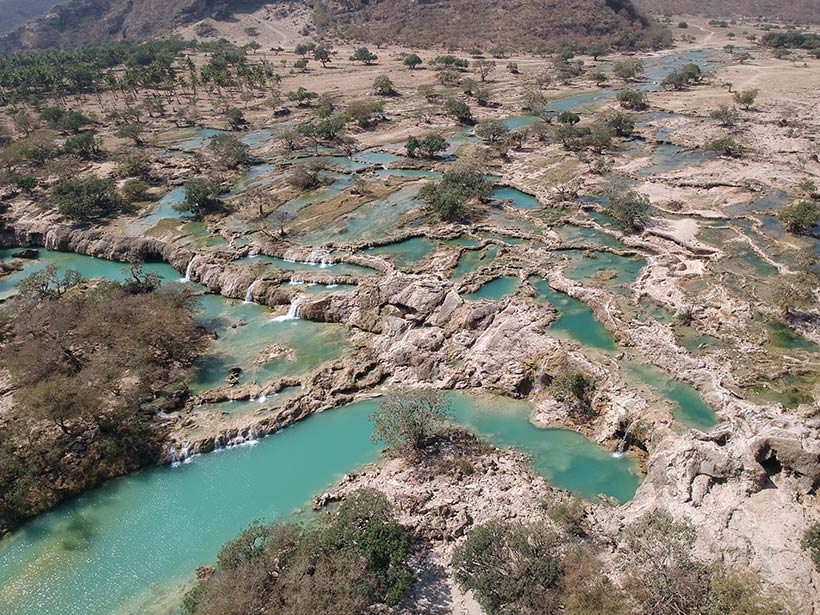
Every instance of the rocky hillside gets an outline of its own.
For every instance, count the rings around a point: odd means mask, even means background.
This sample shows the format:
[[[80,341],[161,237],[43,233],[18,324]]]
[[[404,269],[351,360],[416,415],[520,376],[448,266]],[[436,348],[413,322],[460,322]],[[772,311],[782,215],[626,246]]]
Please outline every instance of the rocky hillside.
[[[719,0],[708,2],[701,0],[634,0],[637,7],[648,12],[679,15],[686,14],[728,19],[745,17],[749,18],[778,19],[801,22],[820,22],[820,2],[816,0],[792,0],[788,2],[781,0]]]
[[[272,2],[260,0],[72,0],[56,6],[44,15],[0,39],[0,51],[54,47],[74,47],[86,43],[122,39],[136,40],[164,35],[185,24],[209,17],[220,20],[231,20],[236,13],[255,11],[263,6],[285,10],[312,7],[317,32],[371,43],[396,42],[419,47],[501,47],[524,50],[558,46],[568,42],[607,42],[623,47],[658,47],[666,44],[670,33],[636,11],[630,0],[514,0],[503,4],[490,0],[321,0],[279,0]]]
[[[229,18],[232,12],[252,11],[267,3],[262,0],[232,0],[228,3],[218,0],[72,0],[54,7],[45,14],[22,27],[0,38],[0,52],[22,49],[39,49],[51,47],[76,47],[83,44],[123,39],[135,40],[151,38],[167,34],[180,25],[207,17]],[[280,0],[280,4],[294,4],[286,0]]]
[[[666,31],[638,12],[629,0],[514,0],[502,3],[492,0],[334,0],[316,8],[315,21],[320,30],[331,30],[344,37],[371,42],[395,42],[418,47],[450,46],[488,48],[493,46],[529,50],[572,42],[584,44],[605,42],[623,46],[659,47],[665,44]]]

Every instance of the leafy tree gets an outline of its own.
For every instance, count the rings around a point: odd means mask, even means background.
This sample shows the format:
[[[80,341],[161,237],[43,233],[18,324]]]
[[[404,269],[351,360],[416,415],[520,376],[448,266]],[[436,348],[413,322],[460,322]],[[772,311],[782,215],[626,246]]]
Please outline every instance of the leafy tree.
[[[441,152],[446,150],[449,146],[448,140],[437,134],[429,134],[420,139],[414,136],[409,137],[405,145],[406,150],[409,157],[414,158],[419,153],[426,158],[435,158]]]
[[[370,65],[378,59],[377,55],[369,51],[368,47],[360,47],[355,50],[354,54],[350,56],[350,61],[357,61],[361,62],[366,65]]]
[[[711,118],[719,122],[721,126],[728,127],[733,127],[737,122],[739,115],[736,109],[725,104],[710,113]]]
[[[241,130],[247,125],[247,121],[244,116],[244,113],[239,108],[227,108],[224,113],[224,117],[228,122],[232,130]]]
[[[466,102],[458,99],[450,98],[445,103],[445,111],[450,115],[457,119],[461,124],[469,124],[473,123],[473,117],[470,109]]]
[[[374,93],[381,96],[395,96],[397,92],[391,79],[386,75],[380,75],[374,80],[373,85]]]
[[[411,70],[413,70],[422,63],[422,59],[415,53],[411,53],[404,56],[403,64]]]
[[[487,77],[494,71],[496,70],[496,62],[489,60],[479,60],[473,62],[473,68],[480,77],[482,82],[485,82]]]
[[[808,201],[804,200],[785,207],[778,213],[778,217],[787,231],[796,234],[805,234],[809,232],[812,227],[820,223],[820,204],[812,201]]]
[[[197,217],[201,217],[208,214],[216,212],[222,209],[223,204],[219,197],[222,191],[218,183],[205,179],[195,179],[188,182],[184,185],[185,193],[184,200],[180,203],[174,206],[177,211],[191,213]]]
[[[635,128],[635,119],[633,115],[623,112],[617,111],[613,111],[603,115],[602,119],[603,123],[613,131],[616,136],[623,137],[631,137]]]
[[[505,123],[500,120],[488,120],[478,124],[475,130],[476,136],[489,143],[497,143],[505,138],[510,132]]]
[[[379,101],[355,100],[349,103],[345,113],[348,120],[354,122],[361,128],[369,128],[374,122],[383,112],[383,103]]]
[[[296,54],[304,57],[305,56],[312,51],[316,50],[316,43],[301,43],[296,45],[295,50],[294,50]]]
[[[144,143],[143,137],[144,129],[143,125],[137,122],[131,122],[121,125],[118,129],[116,135],[121,138],[129,139],[133,141],[135,145],[142,146]]]
[[[389,394],[382,399],[377,410],[371,415],[370,419],[374,426],[372,438],[374,442],[383,442],[392,448],[411,453],[421,449],[429,438],[435,434],[444,424],[451,414],[447,397],[444,393],[433,389],[406,389]]]
[[[772,284],[772,295],[774,302],[782,311],[784,317],[788,317],[792,311],[811,306],[815,303],[815,295],[813,290],[816,285],[816,280],[810,274],[800,273],[778,276]]]
[[[320,45],[315,48],[313,54],[313,59],[320,62],[324,68],[328,63],[332,62],[330,53],[325,47]]]
[[[228,169],[235,169],[247,163],[249,159],[249,146],[242,142],[233,135],[227,134],[221,134],[216,136],[209,142],[208,147],[209,152],[214,156],[219,165]]]
[[[558,114],[557,119],[559,123],[563,124],[574,125],[579,123],[581,119],[579,115],[571,111],[563,111]]]
[[[46,107],[40,112],[41,117],[48,125],[52,129],[77,133],[89,120],[82,113],[72,110],[66,110],[59,107]]]
[[[294,62],[293,67],[302,72],[306,72],[307,67],[309,63],[308,58],[300,58]]]
[[[600,71],[595,71],[589,76],[595,82],[598,87],[600,87],[608,81],[608,77],[604,72]]]
[[[448,68],[465,69],[469,66],[469,62],[465,59],[459,58],[452,55],[440,55],[431,60],[430,64],[439,68]]]
[[[110,179],[92,178],[88,179],[70,179],[62,181],[54,187],[53,194],[58,210],[62,215],[76,220],[85,221],[108,216],[118,211],[121,205],[114,181]]]
[[[735,103],[741,105],[745,110],[749,110],[754,103],[759,93],[759,89],[751,89],[749,90],[738,91],[734,93],[734,99]]]
[[[639,90],[633,89],[625,89],[617,94],[617,99],[621,106],[626,109],[638,111],[643,110],[647,108],[647,102],[646,95]]]
[[[607,204],[603,211],[607,215],[612,216],[626,231],[642,229],[646,222],[651,209],[649,198],[631,189],[610,190],[607,195]]]
[[[672,71],[660,84],[664,87],[679,90],[689,85],[702,81],[703,75],[701,68],[696,64],[690,63],[685,65],[679,70]]]
[[[56,264],[50,263],[42,269],[31,274],[16,283],[15,287],[22,302],[28,305],[36,305],[43,301],[60,299],[69,289],[78,285],[83,279],[78,271],[70,269],[61,271]]]
[[[555,376],[550,384],[550,392],[556,400],[567,403],[573,416],[580,420],[587,420],[590,414],[593,389],[593,384],[582,372],[566,368],[564,368]]]
[[[101,155],[101,149],[97,140],[94,132],[89,131],[68,137],[65,142],[62,149],[63,153],[69,155],[74,155],[84,160],[89,160],[97,158]]]
[[[127,203],[132,203],[146,200],[148,197],[148,191],[150,187],[144,180],[132,178],[124,182],[121,188],[121,192],[124,199]]]
[[[562,541],[553,531],[541,524],[530,524],[493,520],[477,527],[468,534],[466,540],[455,550],[452,561],[456,580],[464,589],[472,590],[478,601],[489,615],[499,615],[507,613],[552,613],[557,592],[556,586],[561,576],[560,550]]]
[[[319,94],[313,91],[309,91],[305,88],[300,86],[297,90],[288,92],[287,97],[289,101],[297,103],[297,106],[302,107],[309,106],[312,101],[319,98]]]
[[[483,170],[469,167],[459,167],[444,173],[441,181],[428,183],[422,187],[419,194],[420,198],[433,210],[440,219],[447,221],[454,221],[464,218],[468,212],[467,205],[472,201],[483,202],[490,197],[492,190],[492,183],[486,179],[486,174]]]
[[[588,55],[592,56],[596,62],[600,59],[598,58],[608,55],[609,51],[605,45],[595,44],[587,50]]]
[[[292,168],[287,180],[288,184],[301,190],[306,190],[315,188],[321,185],[321,174],[325,167],[324,161],[320,159],[316,159],[305,162],[295,164]]]
[[[511,74],[516,75],[520,74],[519,64],[516,62],[508,62],[507,67],[508,70]]]

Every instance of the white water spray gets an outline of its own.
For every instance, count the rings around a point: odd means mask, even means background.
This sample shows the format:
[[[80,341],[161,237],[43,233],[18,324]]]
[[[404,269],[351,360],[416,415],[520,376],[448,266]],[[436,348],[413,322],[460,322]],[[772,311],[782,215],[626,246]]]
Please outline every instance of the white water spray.
[[[302,301],[302,297],[295,297],[291,303],[287,314],[273,318],[271,322],[281,322],[294,320],[298,320],[299,318],[298,312],[299,306]]]
[[[187,265],[184,277],[179,282],[185,283],[189,283],[191,280],[191,276],[193,269],[194,263],[196,259],[194,255]]]
[[[253,295],[254,291],[257,281],[254,281],[248,288],[245,295],[244,302],[245,304],[249,304],[253,303]]]

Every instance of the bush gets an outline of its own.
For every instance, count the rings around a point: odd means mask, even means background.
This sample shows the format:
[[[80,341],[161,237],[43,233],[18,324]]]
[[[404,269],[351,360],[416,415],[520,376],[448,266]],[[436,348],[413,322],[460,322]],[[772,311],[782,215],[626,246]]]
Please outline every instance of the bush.
[[[714,152],[722,156],[735,158],[739,158],[743,156],[746,149],[731,136],[725,136],[723,137],[719,137],[709,141],[704,146],[704,150],[708,152]]]
[[[403,64],[409,68],[410,70],[414,70],[418,65],[422,64],[422,59],[415,53],[411,53],[404,56]]]
[[[800,201],[784,208],[778,213],[778,217],[788,232],[796,234],[805,234],[809,232],[812,227],[820,223],[820,204],[812,201]]]
[[[249,159],[249,146],[243,143],[233,135],[225,134],[220,134],[211,139],[208,145],[208,150],[215,158],[219,166],[229,169],[235,169],[247,163]]]
[[[392,448],[410,452],[420,450],[429,438],[441,429],[451,414],[448,400],[445,394],[433,389],[407,389],[386,395],[382,400],[376,412],[371,415],[370,419],[374,426],[372,439],[376,442],[383,442]]]
[[[556,585],[561,575],[561,563],[559,557],[561,541],[553,531],[541,524],[528,525],[520,522],[503,522],[494,520],[473,529],[462,544],[455,550],[452,561],[456,580],[465,589],[472,590],[477,600],[489,615],[505,613],[546,614],[554,611],[556,599]]]
[[[736,123],[739,117],[738,111],[734,108],[724,104],[709,114],[711,118],[719,122],[721,126],[728,127],[733,127]]]
[[[613,66],[613,74],[625,81],[635,80],[643,76],[645,72],[645,69],[641,61],[636,60],[625,60],[616,62]]]
[[[350,102],[345,112],[346,120],[355,122],[360,128],[369,128],[383,112],[383,103],[379,101],[355,100]]]
[[[124,200],[129,203],[146,200],[148,196],[149,185],[144,180],[132,178],[125,181],[121,189]]]
[[[627,113],[616,111],[605,113],[600,120],[615,133],[614,134],[620,137],[631,137],[635,128],[635,119],[633,115]]]
[[[593,383],[581,372],[565,368],[554,377],[550,385],[550,392],[555,399],[565,403],[569,406],[571,415],[577,419],[583,420],[588,419],[590,414],[592,397],[594,390]]]
[[[100,218],[111,215],[119,211],[121,204],[114,181],[110,179],[93,178],[91,179],[71,179],[60,182],[54,188],[53,193],[59,212],[64,216],[77,220],[88,220]]]
[[[808,528],[807,528],[803,536],[801,543],[802,548],[808,551],[817,570],[820,571],[820,523],[815,523]]]
[[[602,212],[613,217],[626,231],[642,229],[648,217],[651,207],[647,197],[631,189],[610,190],[607,195],[607,204]]]
[[[363,489],[349,495],[334,514],[306,528],[291,524],[278,524],[266,527],[255,523],[235,540],[225,545],[219,555],[215,574],[203,581],[186,596],[185,607],[191,615],[215,615],[264,612],[298,615],[313,613],[328,615],[345,615],[368,612],[376,605],[397,605],[415,580],[407,564],[412,549],[412,533],[396,521],[395,514],[385,496],[375,490]]]
[[[374,93],[381,96],[393,96],[397,94],[397,92],[393,83],[387,75],[381,75],[374,80],[373,85]]]
[[[500,120],[488,120],[478,124],[475,130],[476,136],[485,141],[491,143],[497,143],[506,137],[510,132],[505,123]]]
[[[492,190],[492,184],[486,178],[486,174],[481,170],[466,168],[459,168],[446,172],[440,182],[435,182],[424,185],[420,191],[419,196],[441,220],[448,221],[462,220],[469,216],[468,204],[472,201],[484,201],[490,197]]]
[[[744,109],[749,110],[754,103],[759,93],[759,89],[753,89],[740,91],[734,93],[734,99],[735,103],[741,105]]]
[[[461,124],[473,124],[473,117],[470,109],[466,102],[453,98],[449,98],[445,104],[445,111],[450,115],[457,119]]]
[[[378,56],[369,51],[368,47],[361,47],[356,49],[353,55],[349,56],[351,61],[359,61],[366,65],[370,65],[378,59]]]

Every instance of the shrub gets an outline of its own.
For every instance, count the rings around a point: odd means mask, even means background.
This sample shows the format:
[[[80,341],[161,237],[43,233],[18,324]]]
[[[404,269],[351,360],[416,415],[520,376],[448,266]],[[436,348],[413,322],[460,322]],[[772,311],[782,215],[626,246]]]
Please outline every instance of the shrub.
[[[249,146],[243,143],[233,135],[221,134],[215,137],[209,142],[208,147],[209,152],[214,156],[218,164],[223,167],[229,169],[235,169],[248,162],[249,156]]]
[[[630,189],[610,190],[607,195],[607,204],[604,208],[604,214],[612,216],[626,231],[643,229],[651,208],[649,200],[646,196]]]
[[[736,109],[724,104],[709,114],[711,118],[719,122],[721,126],[728,127],[732,127],[736,124],[739,114]]]
[[[369,51],[368,47],[361,47],[356,49],[353,55],[349,56],[351,61],[359,61],[366,65],[370,65],[378,59],[378,56]]]
[[[613,74],[625,81],[631,81],[643,76],[645,69],[641,61],[635,60],[624,60],[616,62],[613,66]]]
[[[635,89],[625,89],[617,94],[617,99],[623,108],[638,111],[643,110],[647,108],[646,95],[642,92]]]
[[[812,201],[806,201],[804,200],[785,207],[778,213],[778,217],[788,232],[796,234],[805,234],[809,232],[812,227],[820,223],[820,204]]]
[[[453,98],[449,98],[445,104],[445,111],[450,115],[457,119],[461,124],[471,124],[473,121],[473,117],[470,109],[466,102]]]
[[[483,170],[468,168],[456,168],[445,173],[441,181],[429,183],[423,186],[419,195],[440,219],[447,221],[454,221],[464,219],[468,213],[468,204],[472,201],[484,201],[490,197],[492,190],[492,183],[488,181]]]
[[[452,561],[456,580],[463,588],[472,590],[477,600],[489,615],[505,613],[550,613],[554,608],[556,585],[561,575],[561,563],[558,555],[561,541],[557,535],[542,524],[525,524],[518,522],[504,522],[494,520],[473,529],[462,544],[455,550]]]
[[[122,195],[126,202],[131,203],[146,200],[149,186],[146,182],[140,179],[131,178],[125,181],[121,189]]]
[[[405,145],[408,157],[414,158],[419,153],[426,158],[434,158],[441,152],[446,150],[449,146],[448,140],[437,134],[429,134],[420,139],[414,136],[409,137]]]
[[[393,96],[397,94],[397,92],[393,83],[387,75],[381,75],[374,80],[373,85],[374,93],[381,96]]]
[[[735,103],[741,105],[744,109],[749,110],[754,103],[759,93],[759,89],[752,89],[735,92],[734,95],[734,99]]]
[[[422,59],[415,53],[411,53],[404,56],[403,64],[411,70],[413,70],[422,63]]]
[[[713,139],[707,142],[704,146],[705,151],[714,152],[722,156],[735,158],[739,158],[743,156],[746,149],[731,136],[724,136]]]
[[[509,130],[504,122],[500,120],[488,120],[478,124],[475,130],[476,136],[485,141],[491,143],[497,143],[508,135],[510,131]]]
[[[383,103],[379,101],[355,100],[350,102],[345,112],[346,120],[355,122],[360,128],[369,128],[383,112]]]
[[[802,548],[808,551],[816,568],[820,571],[820,523],[815,523],[807,528],[803,536],[801,543]]]

